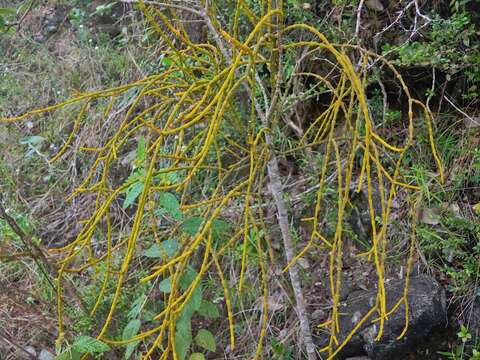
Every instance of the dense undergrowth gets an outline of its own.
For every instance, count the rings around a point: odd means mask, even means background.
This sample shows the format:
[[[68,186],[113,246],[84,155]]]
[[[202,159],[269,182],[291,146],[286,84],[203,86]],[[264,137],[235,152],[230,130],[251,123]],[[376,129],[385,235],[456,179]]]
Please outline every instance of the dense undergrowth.
[[[478,104],[478,20],[466,11],[471,2],[453,2],[451,7],[420,9],[417,2],[400,4],[391,29],[407,26],[408,16],[415,16],[406,38],[382,39],[390,30],[371,0],[360,14],[369,18],[355,17],[360,3],[353,1],[312,3],[251,1],[176,3],[141,2],[120,6],[123,10],[106,33],[102,18],[118,14],[119,5],[99,4],[90,8],[80,1],[55,3],[62,20],[46,14],[40,29],[57,26],[50,40],[10,34],[2,43],[2,52],[10,61],[2,65],[0,103],[2,149],[0,162],[1,188],[10,216],[26,234],[20,233],[4,220],[1,224],[2,288],[23,284],[6,297],[11,301],[28,292],[27,303],[38,308],[40,322],[54,323],[58,330],[34,337],[65,359],[97,356],[192,359],[213,358],[333,358],[350,339],[338,339],[340,292],[349,267],[367,266],[374,275],[367,280],[378,289],[377,301],[358,323],[379,321],[378,339],[388,313],[407,310],[408,280],[395,308],[386,308],[384,281],[400,271],[407,280],[415,261],[444,281],[456,300],[465,303],[478,296],[479,261],[478,192],[480,159],[475,118],[469,115]],[[326,314],[312,321],[306,291],[319,281]],[[318,328],[330,338],[325,349],[315,346]],[[373,43],[356,29],[369,32],[378,27]],[[460,356],[473,354],[473,347],[462,346]],[[17,17],[1,14],[8,22]],[[429,74],[419,83],[418,74]]]

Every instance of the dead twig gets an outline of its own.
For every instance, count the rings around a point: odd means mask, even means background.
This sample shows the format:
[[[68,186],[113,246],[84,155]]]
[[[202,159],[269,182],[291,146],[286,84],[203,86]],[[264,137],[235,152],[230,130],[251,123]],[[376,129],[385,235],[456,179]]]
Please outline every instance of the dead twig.
[[[36,355],[35,355],[28,351],[20,345],[18,344],[12,339],[1,333],[0,334],[0,339],[2,340],[9,345],[19,350],[26,355],[29,359],[33,359],[33,360],[37,359]]]
[[[21,228],[13,217],[9,215],[3,204],[3,196],[0,192],[0,219],[3,219],[7,223],[23,244],[27,253],[31,254],[31,256],[44,276],[56,293],[57,291],[57,286],[53,283],[52,278],[58,278],[58,271],[55,265],[51,263],[39,245],[36,244]],[[87,314],[86,307],[74,287],[70,283],[66,282],[65,284],[65,288],[68,293],[76,302],[78,307]]]
[[[361,25],[361,15],[364,3],[364,0],[361,0],[357,9],[357,16],[355,32],[355,39],[358,39]]]

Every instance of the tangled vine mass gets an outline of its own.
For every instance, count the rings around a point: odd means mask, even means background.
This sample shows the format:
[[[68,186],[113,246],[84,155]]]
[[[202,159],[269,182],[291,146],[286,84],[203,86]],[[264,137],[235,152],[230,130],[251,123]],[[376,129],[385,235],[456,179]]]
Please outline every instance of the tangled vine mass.
[[[411,240],[403,262],[406,280],[403,295],[392,308],[388,308],[385,287],[385,269],[389,247],[389,220],[393,204],[401,193],[415,194],[419,186],[404,178],[401,167],[414,142],[417,127],[426,127],[431,150],[441,177],[442,166],[435,147],[430,110],[423,103],[413,98],[399,73],[385,58],[351,44],[334,44],[314,28],[304,24],[286,24],[281,0],[259,1],[260,11],[254,10],[243,1],[237,1],[229,32],[216,19],[214,6],[176,2],[159,3],[140,0],[135,4],[163,44],[159,71],[138,81],[103,90],[76,94],[69,100],[12,117],[0,119],[0,123],[16,123],[67,107],[72,115],[72,131],[50,163],[54,163],[75,153],[91,160],[89,171],[67,201],[89,196],[94,199],[93,210],[81,223],[81,229],[74,240],[47,251],[55,255],[59,345],[64,341],[64,310],[74,299],[68,296],[65,285],[77,277],[90,276],[98,291],[95,305],[87,310],[94,318],[100,305],[108,299],[108,310],[96,338],[110,345],[123,345],[149,339],[148,346],[142,355],[145,360],[160,352],[160,359],[183,358],[179,335],[198,305],[198,293],[207,275],[215,277],[223,289],[223,305],[228,315],[230,352],[236,347],[234,303],[245,289],[249,270],[258,272],[261,279],[263,302],[256,341],[256,359],[262,358],[268,318],[270,267],[279,261],[290,277],[302,337],[309,360],[319,354],[332,360],[366,322],[378,322],[377,340],[381,338],[387,317],[401,308],[408,315],[408,283],[415,243],[415,225],[411,226]],[[372,262],[376,270],[377,296],[371,310],[363,314],[347,337],[340,340],[339,302],[342,280],[345,214],[353,192],[362,190],[367,193],[371,234],[370,248],[356,255],[361,261]],[[113,339],[109,334],[123,290],[135,271],[142,240],[152,237],[163,254],[152,262],[139,283],[164,284],[168,279],[168,291],[164,292],[164,306],[155,316],[155,325],[126,340]],[[279,157],[303,155],[317,178],[312,216],[301,220],[311,224],[306,245],[298,249],[292,241],[291,221],[279,168]],[[329,334],[329,343],[322,349],[314,347],[299,276],[298,260],[310,252],[328,253],[329,278],[324,280],[329,289],[331,306],[329,320],[319,326]],[[387,140],[391,124],[373,120],[367,104],[366,85],[375,67],[381,65],[392,73],[408,101],[407,126],[402,144]],[[298,83],[307,81],[328,98],[328,103],[302,128],[291,119],[291,108],[309,93],[299,91]],[[77,134],[92,116],[108,124],[108,137],[101,145],[78,144]],[[325,214],[324,201],[327,183],[336,185],[336,225],[333,233],[326,233],[322,225]],[[209,37],[205,42],[194,42],[180,20],[186,13],[205,25]],[[133,170],[128,178],[118,179],[115,171],[124,155],[132,151],[132,143],[136,149]],[[298,139],[286,153],[279,148],[275,138],[279,131],[291,131]],[[132,217],[131,223],[119,230],[112,212],[119,202]],[[265,219],[266,207],[274,207],[281,237],[272,237],[270,223]],[[232,273],[225,257],[240,248],[238,273]],[[325,74],[311,71],[304,65],[312,61],[324,61],[328,70]],[[278,258],[271,246],[281,241],[283,258]],[[415,223],[416,210],[414,201],[411,206],[411,224]],[[147,296],[141,306],[158,300]],[[104,107],[101,114],[91,112],[100,105]],[[408,320],[399,338],[408,332]],[[236,209],[235,217],[230,215],[229,209]],[[294,64],[288,61],[296,53]]]

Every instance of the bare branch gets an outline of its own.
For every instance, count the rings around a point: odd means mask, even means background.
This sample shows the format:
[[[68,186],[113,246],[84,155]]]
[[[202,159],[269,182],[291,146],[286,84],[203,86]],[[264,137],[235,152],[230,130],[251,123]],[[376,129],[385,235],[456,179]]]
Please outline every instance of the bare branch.
[[[358,5],[357,12],[357,18],[355,32],[355,38],[358,39],[360,29],[361,25],[361,15],[364,3],[364,0],[360,0],[359,7]]]

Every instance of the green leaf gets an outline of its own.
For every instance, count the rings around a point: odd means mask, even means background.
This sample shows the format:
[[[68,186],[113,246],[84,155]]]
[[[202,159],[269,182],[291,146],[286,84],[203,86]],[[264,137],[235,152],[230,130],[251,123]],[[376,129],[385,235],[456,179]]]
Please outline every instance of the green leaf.
[[[140,137],[138,140],[135,164],[133,164],[137,167],[143,167],[144,164],[146,159],[146,153],[147,151],[145,139],[144,137]]]
[[[174,218],[174,219],[179,220],[182,218],[183,214],[181,210],[180,209],[180,203],[175,195],[172,194],[168,192],[164,192],[166,193],[161,193],[159,197],[159,203],[162,208],[166,210],[166,212]]]
[[[139,196],[143,191],[144,187],[144,183],[142,182],[134,182],[127,190],[127,194],[123,204],[123,209],[125,209],[132,205]]]
[[[188,287],[194,280],[197,276],[198,274],[196,270],[191,267],[187,267],[187,268],[182,275],[182,276],[179,283],[183,291],[184,290],[188,288]]]
[[[133,319],[126,325],[123,331],[122,336],[122,340],[128,340],[136,335],[137,335],[141,325],[141,321],[138,319]]]
[[[212,333],[209,331],[205,329],[201,329],[197,334],[196,338],[195,336],[195,341],[197,345],[205,349],[213,352],[216,351],[216,344],[215,339]]]
[[[201,353],[192,353],[189,358],[189,360],[205,360],[205,356]]]
[[[113,7],[116,3],[117,2],[113,2],[111,3],[97,6],[95,11],[90,15],[91,17],[97,15],[103,15],[103,14],[111,12]]]
[[[103,342],[97,339],[87,336],[78,336],[72,347],[76,351],[83,353],[102,353],[111,350],[109,346]]]
[[[132,304],[129,312],[127,316],[128,316],[129,319],[132,319],[137,318],[142,308],[144,302],[146,298],[146,295],[143,294],[137,298]]]
[[[136,182],[143,182],[143,180],[146,174],[146,171],[143,169],[138,169],[133,172],[129,176],[125,182],[125,184],[133,185]],[[127,192],[128,191],[128,187],[125,191],[124,189],[123,192]]]
[[[137,342],[129,343],[127,346],[125,351],[124,358],[126,360],[130,359],[130,358],[135,350],[139,343],[139,341],[135,341]]]
[[[191,317],[186,315],[183,312],[177,321],[176,324],[175,338],[174,339],[177,356],[178,356],[180,360],[184,360],[188,352],[192,342]]]
[[[226,232],[230,229],[230,224],[223,220],[219,219],[215,219],[214,221],[213,219],[212,226],[213,236],[217,238],[218,239],[219,238]]]
[[[179,242],[175,239],[169,239],[171,240],[166,240],[160,243],[161,244],[156,244],[152,245],[149,249],[146,249],[143,253],[144,256],[151,258],[156,258],[169,259],[173,257],[179,248]]]
[[[43,137],[38,135],[35,135],[33,136],[26,137],[21,140],[20,139],[20,144],[25,145],[31,145],[33,146],[38,145],[45,141],[47,139]]]
[[[171,277],[169,277],[162,280],[159,285],[159,290],[165,293],[170,293],[171,291]]]
[[[141,325],[141,321],[137,319],[134,319],[129,322],[124,329],[122,335],[122,340],[128,340],[137,335]],[[134,352],[140,341],[137,341],[130,343],[127,345],[124,357],[125,360],[128,360]]]
[[[209,319],[215,319],[219,318],[220,314],[217,305],[211,302],[206,300],[202,300],[201,304],[197,312],[202,316]]]
[[[17,12],[15,8],[0,8],[0,16],[15,16]]]
[[[195,311],[198,311],[201,305],[202,299],[203,288],[201,283],[198,283],[191,296],[189,300],[185,306],[183,312],[191,317]],[[187,290],[197,276],[198,274],[196,270],[189,266],[185,271],[180,280],[179,283],[182,290]]]
[[[191,236],[193,236],[197,234],[204,220],[204,218],[200,217],[194,217],[187,219],[182,225],[182,230],[187,234]]]
[[[201,226],[205,219],[202,217],[193,217],[186,220],[182,225],[182,229],[187,235],[193,236],[197,234],[201,228]],[[212,220],[212,226],[211,226],[213,233],[214,237],[218,238],[222,236],[226,232],[230,229],[230,224],[223,220],[219,219]]]
[[[200,309],[202,301],[202,296],[203,292],[202,285],[200,284],[198,284],[193,292],[189,302],[189,306],[190,305],[192,310],[194,311],[198,311]]]
[[[81,354],[80,354],[76,351],[70,348],[69,348],[54,358],[54,360],[80,360],[81,358]]]
[[[166,66],[170,66],[173,62],[171,58],[167,57],[163,57],[161,60],[162,63]]]
[[[151,309],[146,309],[142,314],[142,319],[147,322],[151,322],[154,321],[155,318],[158,313],[158,312]],[[162,309],[164,308],[162,304],[164,303],[162,301],[158,301],[159,304]]]

